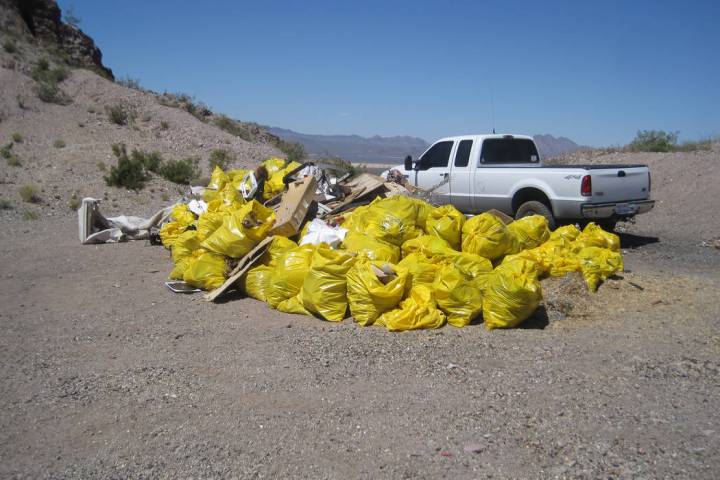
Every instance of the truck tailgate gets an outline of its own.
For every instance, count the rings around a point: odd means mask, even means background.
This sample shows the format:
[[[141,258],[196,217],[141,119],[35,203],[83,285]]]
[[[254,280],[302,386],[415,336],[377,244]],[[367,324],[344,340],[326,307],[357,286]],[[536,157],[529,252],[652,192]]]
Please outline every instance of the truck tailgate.
[[[600,203],[613,202],[622,202],[630,200],[640,200],[649,198],[649,181],[648,168],[644,166],[640,167],[636,167],[622,168],[610,167],[602,169],[594,169],[589,172],[592,178],[592,201]]]

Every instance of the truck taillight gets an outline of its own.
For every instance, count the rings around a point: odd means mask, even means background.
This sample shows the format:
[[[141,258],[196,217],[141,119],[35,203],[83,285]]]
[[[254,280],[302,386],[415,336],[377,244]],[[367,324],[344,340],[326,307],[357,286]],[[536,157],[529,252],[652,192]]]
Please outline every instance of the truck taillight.
[[[584,196],[591,196],[592,194],[592,187],[591,176],[589,175],[584,175],[581,181],[581,195]]]

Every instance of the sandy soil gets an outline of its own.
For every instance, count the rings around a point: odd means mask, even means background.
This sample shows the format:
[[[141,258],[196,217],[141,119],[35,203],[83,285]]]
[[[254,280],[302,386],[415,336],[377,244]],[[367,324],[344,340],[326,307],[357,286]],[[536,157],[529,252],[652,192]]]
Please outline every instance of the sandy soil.
[[[208,304],[199,297],[173,294],[162,284],[172,265],[167,250],[141,242],[83,247],[77,240],[77,220],[66,204],[71,191],[104,198],[104,213],[146,215],[166,203],[160,194],[181,195],[176,186],[156,179],[139,194],[105,186],[96,162],[111,162],[109,144],[120,141],[172,155],[205,154],[216,145],[228,145],[245,165],[274,152],[269,146],[249,144],[196,120],[186,112],[162,106],[87,72],[76,72],[63,86],[76,98],[72,106],[45,105],[28,98],[28,110],[16,110],[16,95],[31,96],[26,76],[3,67],[1,144],[16,130],[26,138],[14,147],[24,166],[0,165],[0,194],[13,208],[0,211],[0,237],[2,306],[0,313],[0,478],[646,478],[717,478],[720,470],[720,304],[720,250],[701,246],[704,240],[719,237],[719,153],[592,157],[592,161],[648,163],[652,169],[657,210],[621,227],[626,270],[590,295],[576,277],[542,282],[546,301],[524,328],[488,333],[481,325],[397,334],[355,326],[350,319],[338,324],[270,311],[265,304],[233,294],[220,304]],[[149,119],[133,128],[114,126],[91,105],[123,98],[149,111]],[[29,182],[40,184],[42,201],[37,206],[21,202],[16,189]],[[27,209],[40,214],[37,221],[23,221]],[[68,143],[64,150],[51,146],[59,136]],[[170,122],[169,130],[158,129],[161,119]]]

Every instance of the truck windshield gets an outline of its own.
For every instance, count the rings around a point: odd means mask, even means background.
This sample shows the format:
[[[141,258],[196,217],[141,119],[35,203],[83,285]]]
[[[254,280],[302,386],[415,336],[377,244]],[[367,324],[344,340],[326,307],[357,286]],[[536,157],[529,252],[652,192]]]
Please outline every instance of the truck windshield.
[[[531,163],[538,163],[539,159],[537,150],[533,141],[526,139],[504,138],[496,138],[494,139],[485,139],[483,142],[480,162],[483,164],[508,164]]]

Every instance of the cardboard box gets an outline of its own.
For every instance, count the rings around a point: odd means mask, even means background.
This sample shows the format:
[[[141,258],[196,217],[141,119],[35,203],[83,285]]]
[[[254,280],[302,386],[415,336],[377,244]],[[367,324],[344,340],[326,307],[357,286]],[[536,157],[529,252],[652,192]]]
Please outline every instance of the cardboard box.
[[[314,177],[309,176],[295,182],[288,184],[288,190],[283,194],[281,202],[276,212],[276,222],[270,234],[288,237],[292,236],[299,232],[302,224],[314,199],[317,186],[317,182]]]

